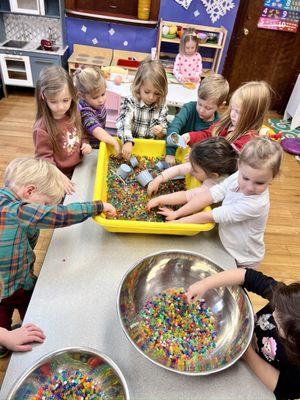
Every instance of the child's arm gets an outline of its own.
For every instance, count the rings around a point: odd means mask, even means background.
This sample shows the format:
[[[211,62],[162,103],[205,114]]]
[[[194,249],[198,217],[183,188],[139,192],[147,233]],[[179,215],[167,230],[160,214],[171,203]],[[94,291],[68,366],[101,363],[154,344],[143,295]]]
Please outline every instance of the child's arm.
[[[0,344],[13,351],[28,351],[32,349],[31,343],[36,342],[43,343],[46,337],[41,329],[33,324],[29,323],[20,328],[10,331],[0,327]]]
[[[200,131],[189,132],[189,140],[186,142],[190,145],[194,144],[200,141],[202,141],[212,136],[212,133],[215,127],[215,123],[208,128],[204,130]]]
[[[116,216],[116,209],[110,203],[102,203],[102,201],[92,201],[94,202],[74,203],[68,205],[48,206],[40,205],[29,203],[21,203],[18,210],[17,218],[20,225],[26,227],[31,226],[39,229],[56,228],[63,227],[79,223],[84,221],[90,217],[97,215],[103,212],[110,216]]]
[[[194,65],[195,65],[195,75],[193,79],[191,80],[193,81],[197,83],[198,83],[201,78],[202,70],[202,59],[200,53],[197,52],[196,55],[197,58]]]
[[[181,72],[182,57],[181,54],[177,54],[177,55],[175,59],[173,70],[173,73],[176,79],[180,82],[184,81],[183,80],[183,74]]]
[[[130,159],[133,146],[132,123],[134,119],[134,103],[127,98],[125,98],[121,106],[121,110],[116,122],[116,125],[119,138],[123,141],[122,153],[123,157],[127,160]]]
[[[92,133],[94,137],[101,141],[110,145],[114,148],[117,155],[119,155],[121,152],[121,147],[117,139],[108,134],[104,129],[100,127],[96,127],[93,131]]]
[[[157,118],[153,120],[151,130],[158,139],[162,139],[166,136],[167,126],[167,121],[168,109],[166,105],[163,105],[161,109]]]
[[[51,142],[50,136],[47,131],[44,130],[39,128],[35,128],[33,132],[33,139],[35,150],[35,155],[37,158],[41,158],[45,159],[51,163],[55,165],[53,146]]]
[[[152,199],[148,202],[147,207],[148,211],[149,211],[153,208],[163,205],[175,205],[182,204],[186,203],[186,191],[179,191],[181,192],[177,192],[165,195],[162,195]]]

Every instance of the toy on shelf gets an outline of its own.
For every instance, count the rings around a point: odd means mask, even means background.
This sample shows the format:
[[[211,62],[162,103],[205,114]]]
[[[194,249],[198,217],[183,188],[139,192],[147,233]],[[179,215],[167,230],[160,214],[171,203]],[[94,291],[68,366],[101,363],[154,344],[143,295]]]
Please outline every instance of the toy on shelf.
[[[173,39],[177,37],[177,26],[175,24],[169,23],[167,23],[163,25],[162,30],[162,36],[169,39]]]

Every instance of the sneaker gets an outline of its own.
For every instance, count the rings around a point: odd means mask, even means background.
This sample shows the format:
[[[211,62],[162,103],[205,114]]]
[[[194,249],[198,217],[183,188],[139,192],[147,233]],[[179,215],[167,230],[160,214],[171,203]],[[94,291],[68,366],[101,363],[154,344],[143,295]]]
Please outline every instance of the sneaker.
[[[0,346],[0,359],[7,357],[10,353],[10,349],[9,351],[6,347],[3,346]]]

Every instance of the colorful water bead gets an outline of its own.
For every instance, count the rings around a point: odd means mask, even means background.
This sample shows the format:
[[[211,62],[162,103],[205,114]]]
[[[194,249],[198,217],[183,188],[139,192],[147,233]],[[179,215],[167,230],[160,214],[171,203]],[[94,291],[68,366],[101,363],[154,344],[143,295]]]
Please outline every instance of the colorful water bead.
[[[200,361],[206,359],[216,346],[216,321],[210,309],[202,299],[189,305],[184,289],[170,289],[161,292],[145,303],[138,316],[138,344],[145,353],[152,356],[157,360],[168,366],[182,370],[200,370]]]
[[[81,399],[94,400],[107,399],[109,398],[100,386],[101,385],[95,383],[92,378],[78,370],[76,371],[72,371],[62,370],[53,376],[49,381],[49,382],[40,387],[37,394],[31,399],[34,400],[74,400],[83,400]]]
[[[155,222],[160,222],[164,221],[164,217],[156,213],[156,210],[147,211],[146,206],[150,199],[147,194],[147,188],[143,188],[136,180],[136,176],[144,169],[148,169],[153,177],[156,177],[160,172],[156,166],[156,162],[163,160],[162,158],[147,157],[135,156],[138,160],[139,164],[129,176],[125,180],[121,179],[116,175],[116,171],[123,161],[113,156],[110,156],[108,165],[107,184],[107,201],[111,203],[117,210],[117,214],[116,219]],[[176,192],[176,191],[185,190],[185,182],[182,180],[164,182],[160,187],[157,195]]]

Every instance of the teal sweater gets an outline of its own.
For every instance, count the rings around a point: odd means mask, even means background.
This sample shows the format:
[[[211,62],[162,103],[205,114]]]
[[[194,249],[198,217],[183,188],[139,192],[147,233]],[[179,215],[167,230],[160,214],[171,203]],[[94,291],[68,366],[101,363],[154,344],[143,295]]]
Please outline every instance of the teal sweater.
[[[200,131],[206,129],[211,125],[219,120],[219,116],[216,112],[213,120],[208,122],[204,121],[200,118],[196,109],[197,102],[193,101],[188,103],[183,106],[179,112],[175,117],[168,127],[167,132],[167,136],[175,132],[181,135],[188,132],[195,131]],[[166,155],[175,155],[176,147],[168,145],[166,147]]]

